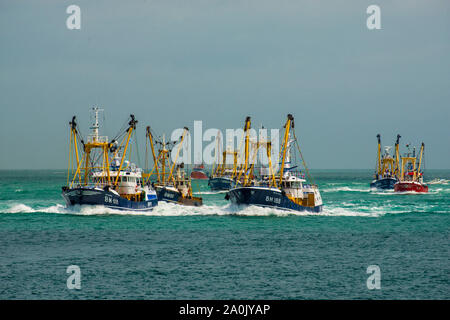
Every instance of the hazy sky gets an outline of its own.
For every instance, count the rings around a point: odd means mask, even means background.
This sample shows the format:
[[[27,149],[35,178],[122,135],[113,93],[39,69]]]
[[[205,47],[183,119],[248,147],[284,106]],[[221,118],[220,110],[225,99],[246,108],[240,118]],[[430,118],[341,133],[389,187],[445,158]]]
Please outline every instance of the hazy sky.
[[[1,0],[0,7],[0,169],[41,168],[63,168],[67,165],[68,122],[75,113],[86,136],[89,123],[89,108],[96,104],[106,109],[106,134],[114,135],[131,112],[137,116],[143,143],[145,125],[151,125],[155,131],[169,133],[175,128],[187,126],[192,128],[194,120],[203,120],[205,128],[237,128],[242,126],[246,115],[252,116],[254,126],[279,128],[289,112],[296,117],[296,131],[310,168],[374,168],[376,152],[376,134],[381,133],[383,144],[392,145],[398,132],[403,136],[402,144],[426,142],[426,168],[450,168],[450,0],[382,0],[328,1],[240,0],[78,1],[35,1]],[[368,30],[366,9],[371,3],[381,6],[381,30]],[[81,7],[81,30],[68,30],[66,9],[71,3]]]

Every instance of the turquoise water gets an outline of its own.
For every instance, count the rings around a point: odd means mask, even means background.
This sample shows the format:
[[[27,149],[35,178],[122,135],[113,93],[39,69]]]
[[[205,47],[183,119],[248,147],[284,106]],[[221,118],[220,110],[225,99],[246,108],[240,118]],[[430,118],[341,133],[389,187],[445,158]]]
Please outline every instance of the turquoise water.
[[[161,203],[154,212],[143,214],[113,211],[98,207],[65,209],[59,188],[65,184],[65,171],[0,171],[0,299],[373,299],[450,299],[449,241],[450,237],[450,184],[431,185],[429,194],[395,194],[388,192],[370,192],[371,170],[331,170],[313,171],[313,175],[321,190],[325,211],[321,214],[295,214],[264,208],[249,207],[244,209],[230,206],[224,199],[225,193],[210,193],[205,182],[193,183],[204,199],[205,206],[200,208],[183,207]],[[81,270],[81,290],[69,290],[66,285],[68,265],[78,265]],[[368,265],[379,265],[381,272],[381,290],[367,290]],[[450,179],[450,171],[428,170],[425,180],[437,178]]]

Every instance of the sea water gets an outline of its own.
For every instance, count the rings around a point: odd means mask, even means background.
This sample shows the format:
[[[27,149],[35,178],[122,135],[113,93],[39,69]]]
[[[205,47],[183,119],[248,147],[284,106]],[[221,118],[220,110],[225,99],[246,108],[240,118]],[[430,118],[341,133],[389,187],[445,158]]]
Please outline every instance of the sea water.
[[[146,213],[125,212],[97,207],[79,207],[67,209],[61,196],[61,186],[67,184],[64,170],[40,171],[0,171],[0,299],[450,299],[450,195],[450,170],[428,170],[424,180],[445,179],[448,183],[430,185],[428,194],[396,194],[392,192],[379,192],[368,189],[373,173],[369,170],[313,170],[312,174],[321,191],[324,204],[323,213],[295,213],[267,208],[231,206],[224,198],[226,192],[211,192],[206,181],[192,182],[197,195],[203,197],[204,207],[185,207],[161,202],[154,211]],[[67,267],[77,265],[80,271],[80,289],[69,289]],[[380,289],[369,289],[368,280],[372,276],[368,266],[379,266]]]

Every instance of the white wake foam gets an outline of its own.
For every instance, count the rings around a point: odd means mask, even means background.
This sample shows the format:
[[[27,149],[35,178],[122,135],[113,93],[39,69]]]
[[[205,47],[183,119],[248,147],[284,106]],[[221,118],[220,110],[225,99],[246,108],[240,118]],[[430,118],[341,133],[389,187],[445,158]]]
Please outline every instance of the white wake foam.
[[[65,206],[58,204],[53,206],[37,208],[33,208],[27,205],[23,204],[15,204],[5,210],[5,213],[34,213],[38,212],[53,213],[63,213],[63,211],[67,210]]]
[[[226,193],[229,191],[227,190],[222,190],[218,191],[207,191],[193,192],[194,194],[199,195],[212,195],[217,194]]]
[[[319,191],[324,192],[338,192],[342,191],[349,192],[362,192],[366,193],[371,191],[371,189],[369,188],[363,188],[365,189],[359,188],[353,188],[346,186],[341,186],[343,187],[329,188],[325,188]]]
[[[16,204],[4,211],[7,213],[30,213],[35,212],[34,209],[24,204]]]
[[[323,211],[319,213],[311,212],[301,212],[291,211],[255,206],[239,206],[228,204],[222,206],[208,205],[204,205],[200,207],[184,206],[160,201],[153,211],[142,212],[136,211],[128,211],[108,208],[103,206],[76,206],[68,208],[63,205],[58,204],[47,207],[39,207],[33,208],[24,204],[14,204],[3,212],[6,213],[45,213],[66,214],[87,216],[98,215],[128,215],[151,216],[205,216],[209,215],[226,216],[272,216],[284,217],[289,216],[366,216],[364,217],[378,216],[385,212],[380,208],[374,208],[374,210],[369,212],[360,212],[358,207],[351,208],[329,207],[324,207]],[[370,210],[370,208],[361,208],[364,210]]]

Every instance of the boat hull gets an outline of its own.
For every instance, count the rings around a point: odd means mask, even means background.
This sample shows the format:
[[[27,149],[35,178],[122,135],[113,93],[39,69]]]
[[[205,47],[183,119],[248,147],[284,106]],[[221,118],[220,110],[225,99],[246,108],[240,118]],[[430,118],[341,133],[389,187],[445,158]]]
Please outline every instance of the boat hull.
[[[97,188],[79,187],[77,188],[63,188],[62,195],[68,207],[71,207],[77,205],[99,205],[114,209],[132,211],[151,211],[158,204],[158,200],[156,197],[153,199],[141,201],[131,201],[120,196],[112,192]]]
[[[207,180],[208,178],[208,177],[205,172],[199,171],[192,171],[190,177],[192,178],[190,179]]]
[[[395,192],[408,192],[427,193],[428,191],[428,186],[417,182],[399,182],[395,184],[394,189]]]
[[[322,205],[311,207],[302,206],[291,201],[286,195],[282,194],[281,190],[275,188],[255,187],[241,187],[232,189],[227,194],[227,198],[233,203],[239,205],[254,205],[264,207],[270,207],[283,210],[288,210],[304,212],[304,211],[317,213],[322,211]]]
[[[370,188],[375,188],[379,190],[393,190],[394,188],[395,183],[398,182],[396,179],[392,178],[382,178],[384,179],[375,180],[370,184]]]
[[[227,190],[231,189],[233,182],[233,180],[229,178],[223,177],[217,177],[213,178],[210,178],[208,184],[209,185],[211,190],[216,191]]]
[[[164,201],[172,203],[184,205],[189,206],[200,206],[203,204],[201,198],[194,197],[190,198],[184,198],[182,197],[180,192],[164,187],[156,187],[157,196],[159,201]]]

